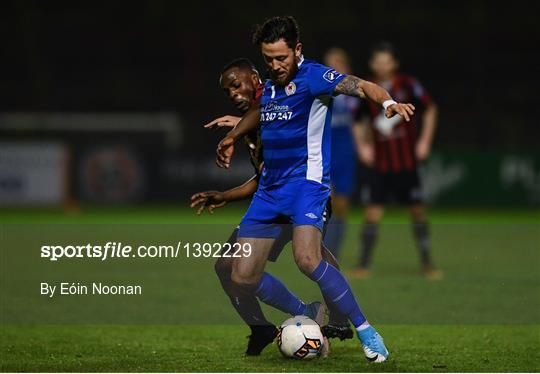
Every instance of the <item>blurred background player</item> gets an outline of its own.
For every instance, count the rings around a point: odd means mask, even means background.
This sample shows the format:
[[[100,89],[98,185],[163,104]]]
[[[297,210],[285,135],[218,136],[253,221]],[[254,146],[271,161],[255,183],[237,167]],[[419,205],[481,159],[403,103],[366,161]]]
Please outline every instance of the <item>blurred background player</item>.
[[[359,266],[354,272],[355,277],[363,278],[371,275],[369,268],[377,236],[378,226],[384,212],[384,206],[392,196],[397,202],[408,205],[413,225],[413,232],[418,246],[423,274],[429,279],[439,279],[443,274],[436,269],[431,258],[429,234],[426,212],[423,204],[421,182],[418,169],[419,163],[426,160],[430,153],[437,123],[437,107],[417,79],[399,72],[399,64],[393,45],[382,41],[372,49],[369,66],[373,74],[372,80],[386,89],[396,100],[413,102],[418,111],[418,115],[412,118],[411,122],[407,123],[399,116],[387,119],[378,107],[366,101],[362,103],[359,115],[361,131],[356,133],[358,137],[358,150],[361,160],[368,168],[368,183],[363,189],[363,198],[367,204],[365,211],[365,222],[361,235],[361,254]]]
[[[336,257],[339,257],[346,226],[346,220],[351,194],[355,191],[357,165],[357,157],[352,134],[352,126],[359,104],[359,98],[343,95],[339,95],[334,98],[331,125],[331,177],[332,199],[332,216],[324,239],[327,247],[331,249]],[[324,56],[324,64],[344,74],[352,74],[350,57],[343,49],[335,47],[328,50]]]

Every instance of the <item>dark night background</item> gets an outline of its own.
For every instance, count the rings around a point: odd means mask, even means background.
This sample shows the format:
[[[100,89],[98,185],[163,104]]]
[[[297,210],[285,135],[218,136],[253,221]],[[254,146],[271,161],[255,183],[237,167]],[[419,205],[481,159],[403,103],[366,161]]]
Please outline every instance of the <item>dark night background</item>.
[[[387,40],[397,45],[403,71],[418,77],[434,98],[440,109],[439,128],[435,143],[436,149],[534,152],[540,135],[538,120],[539,2],[497,2],[477,0],[465,2],[444,2],[422,1],[400,2],[379,0],[327,2],[302,1],[212,2],[149,1],[119,2],[82,2],[4,1],[0,7],[2,66],[0,73],[0,112],[18,112],[176,112],[182,121],[183,135],[182,154],[210,156],[221,135],[206,132],[201,126],[216,116],[235,112],[217,86],[220,68],[232,59],[241,56],[250,57],[261,67],[260,55],[250,40],[252,26],[273,15],[290,14],[296,17],[301,27],[305,57],[319,60],[327,48],[338,45],[350,52],[357,76],[365,77],[369,49],[376,41]]]
[[[509,6],[509,2],[475,1],[467,2],[396,2],[392,1],[288,2],[286,8],[274,1],[197,3],[151,1],[124,3],[67,3],[15,1],[3,2],[0,25],[3,40],[1,107],[5,111],[134,111],[177,110],[194,127],[215,116],[231,110],[217,87],[218,71],[225,63],[238,56],[246,56],[261,64],[257,50],[250,43],[250,28],[268,16],[285,13],[294,15],[301,25],[305,56],[319,60],[325,49],[337,44],[351,53],[357,74],[366,76],[365,64],[369,48],[377,40],[389,40],[398,47],[403,70],[417,76],[431,92],[441,108],[439,144],[520,148],[535,145],[539,133],[537,119],[539,44],[539,2]],[[203,135],[202,129],[193,129],[194,134]]]

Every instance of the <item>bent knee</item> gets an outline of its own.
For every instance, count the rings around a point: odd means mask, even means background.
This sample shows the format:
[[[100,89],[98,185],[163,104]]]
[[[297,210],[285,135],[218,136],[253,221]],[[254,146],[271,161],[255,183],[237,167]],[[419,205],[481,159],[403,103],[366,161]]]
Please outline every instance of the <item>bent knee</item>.
[[[295,259],[296,263],[300,271],[301,271],[306,275],[311,275],[315,269],[316,269],[319,264],[321,260],[321,258],[317,256],[303,255],[305,256],[301,256],[295,257]]]
[[[231,279],[234,284],[245,289],[255,289],[260,281],[260,275],[251,273],[245,273],[233,270],[231,274]]]
[[[215,262],[214,267],[215,272],[220,279],[229,279],[231,278],[232,266],[232,262],[229,258],[221,257]]]

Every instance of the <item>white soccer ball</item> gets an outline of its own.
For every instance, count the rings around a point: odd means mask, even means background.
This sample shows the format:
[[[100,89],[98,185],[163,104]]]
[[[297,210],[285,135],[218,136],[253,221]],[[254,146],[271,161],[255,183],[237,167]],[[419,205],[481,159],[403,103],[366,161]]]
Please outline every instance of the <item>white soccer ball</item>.
[[[311,319],[302,315],[285,320],[280,327],[277,338],[277,342],[280,352],[286,357],[298,359],[311,359],[320,355],[324,344],[324,339],[319,325]]]

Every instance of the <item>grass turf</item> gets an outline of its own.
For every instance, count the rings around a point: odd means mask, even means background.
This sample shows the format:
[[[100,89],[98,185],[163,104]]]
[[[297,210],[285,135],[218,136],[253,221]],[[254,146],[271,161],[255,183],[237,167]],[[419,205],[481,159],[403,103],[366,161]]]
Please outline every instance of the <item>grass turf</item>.
[[[368,364],[362,356],[358,342],[354,340],[333,342],[330,358],[311,361],[297,361],[283,358],[274,345],[268,346],[260,357],[244,357],[246,327],[238,326],[55,326],[3,327],[1,371],[74,371],[78,372],[95,371],[142,371],[161,372],[182,371],[255,372],[363,372],[367,371],[428,372],[536,372],[540,369],[538,340],[540,332],[539,326],[502,326],[480,325],[456,326],[451,325],[379,326],[387,341],[392,356],[389,361],[380,365]]]
[[[0,339],[0,367],[2,371],[316,371],[324,372],[337,371],[482,371],[540,371],[540,278],[538,210],[468,210],[435,210],[431,215],[435,256],[446,274],[442,282],[426,282],[418,276],[412,241],[403,211],[390,211],[386,219],[389,224],[383,229],[374,265],[375,277],[365,281],[351,280],[351,284],[363,307],[384,337],[391,352],[391,360],[383,365],[368,364],[361,356],[358,341],[334,342],[330,359],[301,362],[282,359],[275,347],[270,347],[258,358],[243,358],[248,330],[239,324],[199,324],[204,318],[194,318],[191,325],[2,325]],[[224,210],[211,217],[194,218],[192,212],[173,208],[125,209],[86,208],[65,213],[57,210],[3,210],[0,214],[0,223],[194,223],[236,223],[242,213],[239,209]],[[181,285],[206,273],[208,279],[195,294],[182,288],[165,290],[162,308],[185,314],[177,303],[190,298],[205,305],[204,315],[228,314],[231,321],[238,322],[211,273],[211,262],[196,262],[175,279]],[[300,275],[289,257],[268,266],[305,299],[317,298],[318,291]],[[350,226],[346,237],[341,264],[347,272],[355,263],[357,240],[356,227]],[[282,314],[265,309],[275,323],[285,318]],[[352,222],[360,222],[359,212],[353,212]]]
[[[219,224],[224,223],[237,224],[247,208],[246,204],[238,203],[218,210],[212,215],[206,213],[200,216],[196,216],[193,211],[180,206],[123,207],[71,206],[64,209],[50,208],[3,208],[0,212],[0,223],[99,223],[135,223],[158,224],[185,223],[208,223]],[[529,223],[540,224],[540,210],[536,209],[508,208],[482,208],[467,207],[463,208],[442,208],[434,209],[429,212],[430,222],[438,224],[466,224],[473,223],[482,224],[495,223],[499,224],[508,223]],[[391,209],[386,212],[383,222],[392,224],[409,222],[406,210],[402,209]],[[353,224],[360,224],[362,220],[361,209],[352,208],[349,217],[349,222]]]

